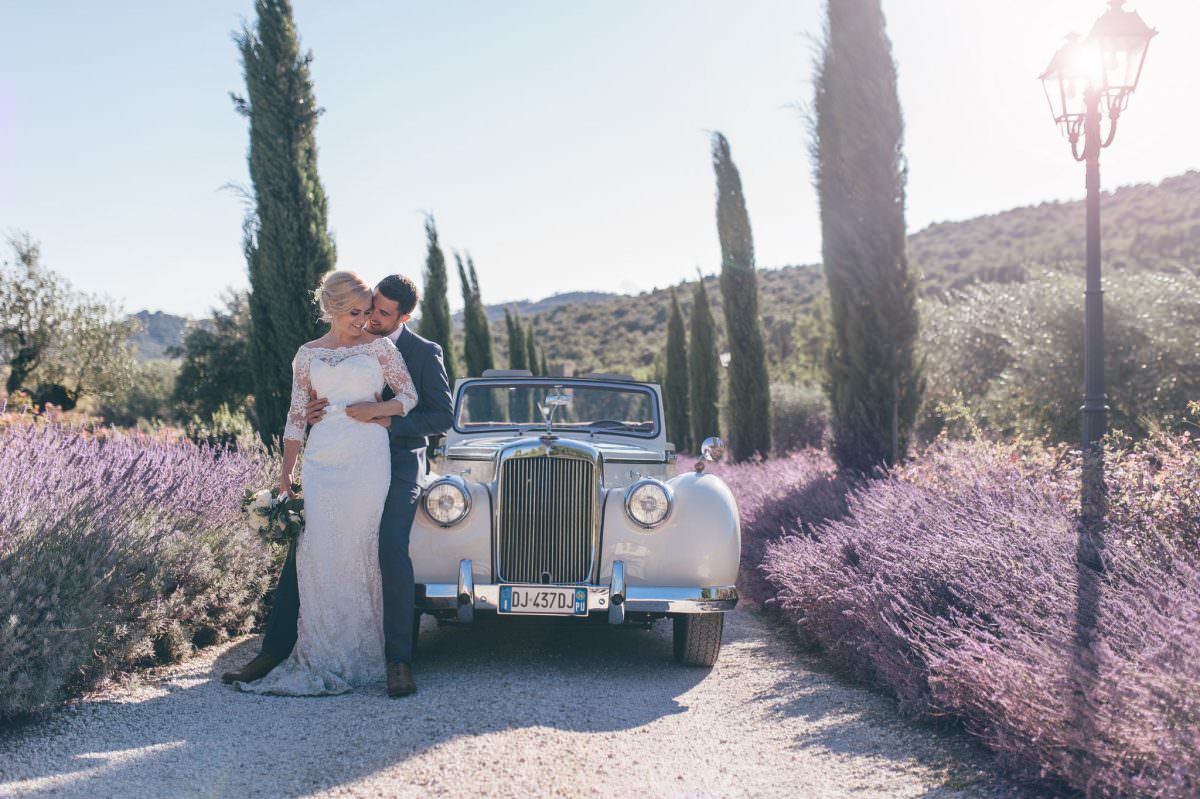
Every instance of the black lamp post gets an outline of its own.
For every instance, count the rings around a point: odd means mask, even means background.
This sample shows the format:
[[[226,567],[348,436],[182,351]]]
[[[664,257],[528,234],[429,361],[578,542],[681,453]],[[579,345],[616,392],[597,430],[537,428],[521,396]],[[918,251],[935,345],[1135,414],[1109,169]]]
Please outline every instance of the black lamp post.
[[[1103,374],[1103,294],[1101,289],[1099,151],[1113,142],[1119,117],[1137,85],[1150,40],[1156,33],[1136,13],[1123,10],[1124,0],[1110,0],[1108,11],[1096,21],[1086,40],[1071,34],[1041,77],[1055,122],[1063,127],[1076,160],[1085,162],[1087,195],[1084,378],[1085,385],[1081,432],[1082,465],[1081,522],[1077,538],[1074,685],[1070,705],[1074,725],[1084,735],[1096,734],[1089,700],[1096,683],[1098,671],[1093,644],[1099,613],[1100,589],[1102,580],[1106,495],[1101,438],[1105,435],[1107,410]],[[1108,130],[1102,132],[1106,115]]]
[[[1063,127],[1076,160],[1086,162],[1086,189],[1087,195],[1084,377],[1085,387],[1082,421],[1081,442],[1085,453],[1096,448],[1106,429],[1107,408],[1103,375],[1103,310],[1101,280],[1100,237],[1099,151],[1113,142],[1118,120],[1138,82],[1150,40],[1156,33],[1133,11],[1123,11],[1124,0],[1110,0],[1108,11],[1096,21],[1085,40],[1072,33],[1040,77],[1056,123]],[[1107,128],[1102,137],[1103,116],[1107,117]]]

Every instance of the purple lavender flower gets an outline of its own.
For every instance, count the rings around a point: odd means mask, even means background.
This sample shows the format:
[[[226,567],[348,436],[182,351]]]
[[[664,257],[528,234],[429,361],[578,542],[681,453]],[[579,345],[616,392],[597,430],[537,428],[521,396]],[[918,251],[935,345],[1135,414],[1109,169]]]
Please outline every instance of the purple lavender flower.
[[[1099,621],[1088,657],[1097,664],[1094,678],[1082,679],[1075,650],[1077,462],[1063,451],[1004,444],[942,442],[894,474],[868,482],[850,494],[848,515],[811,528],[793,527],[790,534],[767,545],[762,569],[792,621],[844,668],[891,691],[909,712],[938,717],[955,716],[1015,767],[1033,776],[1052,777],[1091,796],[1195,797],[1200,794],[1200,558],[1200,451],[1188,436],[1155,436],[1133,448],[1108,453],[1110,505]],[[1078,725],[1081,707],[1091,731]]]
[[[240,508],[245,486],[266,483],[275,469],[265,450],[231,452],[106,430],[84,431],[42,421],[10,422],[0,427],[0,719],[38,710],[97,682],[113,672],[144,661],[177,659],[197,645],[250,629],[271,572],[273,554],[247,526]]]

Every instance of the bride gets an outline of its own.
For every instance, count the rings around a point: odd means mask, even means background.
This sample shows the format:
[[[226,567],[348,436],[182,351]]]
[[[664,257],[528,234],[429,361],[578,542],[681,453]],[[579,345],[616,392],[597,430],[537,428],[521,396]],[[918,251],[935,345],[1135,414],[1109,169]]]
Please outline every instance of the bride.
[[[294,356],[291,403],[285,428],[281,492],[289,491],[296,461],[305,437],[305,409],[311,393],[330,400],[325,417],[311,428],[305,448],[304,470],[305,528],[298,541],[297,570],[300,604],[297,642],[290,656],[260,680],[235,683],[242,691],[299,696],[338,694],[384,678],[384,634],[378,544],[380,520],[391,480],[391,463],[387,430],[378,424],[355,421],[344,412],[349,404],[374,401],[387,382],[406,415],[418,402],[413,382],[402,357],[389,339],[372,335],[365,329],[372,306],[372,289],[354,272],[336,271],[326,275],[316,293],[329,333],[302,346]]]

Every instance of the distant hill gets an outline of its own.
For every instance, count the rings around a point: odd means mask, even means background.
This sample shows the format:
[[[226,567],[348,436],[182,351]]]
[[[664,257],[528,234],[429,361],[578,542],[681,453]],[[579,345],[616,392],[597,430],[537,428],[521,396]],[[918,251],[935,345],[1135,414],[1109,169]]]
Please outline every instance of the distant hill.
[[[623,297],[623,295],[605,292],[567,292],[552,295],[537,301],[525,300],[509,303],[490,305],[485,305],[485,310],[491,321],[503,321],[505,308],[515,308],[522,317],[551,311],[566,305],[585,305]],[[460,322],[459,315],[456,315],[455,321]]]
[[[616,295],[603,300],[563,304],[545,312],[522,316],[532,324],[538,346],[544,347],[550,363],[570,361],[577,371],[611,371],[649,377],[657,354],[665,347],[665,330],[670,307],[670,288],[665,288],[633,295]],[[759,271],[760,315],[767,335],[768,357],[775,361],[785,358],[792,346],[791,330],[823,290],[823,276],[818,265],[806,265]],[[716,275],[705,277],[705,285],[718,322],[718,346],[724,348],[723,307]],[[690,313],[694,281],[676,290],[684,314]],[[498,357],[505,359],[507,343],[502,326],[492,326]]]
[[[1085,207],[1081,200],[1025,207],[963,221],[934,224],[908,237],[908,257],[919,278],[919,291],[925,295],[940,295],[976,282],[1022,281],[1030,268],[1058,264],[1083,266]],[[1135,269],[1167,271],[1200,269],[1200,172],[1192,171],[1160,182],[1119,188],[1101,196],[1104,269]],[[569,303],[531,317],[537,338],[551,362],[569,360],[584,370],[619,371],[649,376],[656,356],[664,347],[670,290],[664,289],[632,296],[618,296],[588,304]],[[778,375],[801,343],[794,339],[825,287],[820,264],[759,270],[760,308],[773,374]],[[711,301],[718,309],[721,302],[716,276],[705,279]],[[691,285],[678,293],[685,312],[689,310]],[[718,312],[718,329],[723,349],[724,326]],[[500,334],[496,336],[498,353],[507,345]]]
[[[131,315],[142,324],[142,332],[130,338],[137,349],[137,357],[142,361],[168,358],[167,349],[180,346],[189,328],[197,324],[204,324],[204,320],[197,322],[188,318],[159,311],[143,310]],[[603,292],[569,292],[553,295],[537,301],[527,300],[484,306],[492,323],[503,322],[505,308],[515,308],[523,318],[551,311],[566,305],[579,306],[622,297],[616,294]],[[456,325],[461,325],[461,314],[455,314],[454,319]]]
[[[975,282],[1021,281],[1031,268],[1050,264],[1083,265],[1085,209],[1082,200],[1029,206],[957,222],[936,223],[908,237],[909,262],[920,276],[919,289],[923,295],[942,295]],[[534,327],[536,340],[551,363],[570,362],[577,371],[626,372],[649,378],[657,355],[663,350],[670,296],[668,288],[631,295],[570,291],[538,300],[488,305],[499,366],[507,363],[503,309],[513,307]],[[1200,172],[1192,171],[1155,185],[1141,184],[1104,193],[1102,202],[1104,268],[1167,271],[1200,269]],[[819,264],[759,269],[760,310],[773,376],[778,377],[803,344],[796,334],[810,330],[814,304],[824,294],[824,277]],[[144,357],[161,357],[166,348],[179,344],[189,320],[168,314],[144,311],[137,314],[147,331],[135,339]],[[719,348],[724,349],[724,328],[717,277],[704,278],[718,321]],[[690,312],[693,283],[679,287],[678,296],[685,313]]]
[[[1078,200],[1067,203],[1044,203],[963,221],[936,223],[908,237],[908,258],[919,276],[919,293],[936,296],[975,282],[1023,281],[1027,270],[1042,265],[1084,263],[1085,204]],[[667,288],[631,296],[618,295],[585,304],[570,302],[531,317],[537,339],[551,362],[571,361],[582,370],[630,372],[647,377],[666,342],[666,320],[671,298]],[[1104,193],[1100,205],[1105,269],[1200,270],[1200,172],[1189,172],[1153,185],[1128,186]],[[824,276],[820,264],[758,270],[758,295],[769,360],[775,374],[797,351],[796,335],[811,312],[812,304],[824,291]],[[724,325],[718,281],[715,276],[705,278],[724,350]],[[691,286],[678,293],[680,303],[688,313],[691,302]],[[501,329],[496,337],[498,354],[506,344]]]
[[[1082,200],[1025,207],[963,221],[934,224],[908,238],[909,263],[920,271],[922,294],[935,294],[976,282],[1004,282],[1022,279],[1030,266],[1056,263],[1083,264],[1085,256],[1085,206]],[[1139,268],[1165,271],[1200,268],[1200,172],[1192,171],[1157,184],[1138,184],[1103,193],[1101,201],[1102,253],[1105,269]]]
[[[132,315],[141,322],[142,332],[129,339],[137,347],[137,354],[140,360],[148,360],[163,359],[168,357],[166,353],[169,348],[179,346],[187,329],[192,322],[188,318],[157,311],[142,310]]]

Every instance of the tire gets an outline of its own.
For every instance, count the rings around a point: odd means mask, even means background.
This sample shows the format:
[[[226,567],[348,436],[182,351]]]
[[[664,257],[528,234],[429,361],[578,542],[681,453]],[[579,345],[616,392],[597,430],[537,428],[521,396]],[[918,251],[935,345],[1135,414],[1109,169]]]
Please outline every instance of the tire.
[[[721,646],[725,613],[706,613],[675,616],[673,620],[673,640],[675,660],[684,665],[710,667],[717,661]]]

